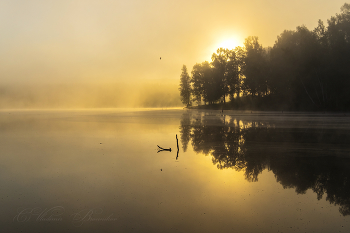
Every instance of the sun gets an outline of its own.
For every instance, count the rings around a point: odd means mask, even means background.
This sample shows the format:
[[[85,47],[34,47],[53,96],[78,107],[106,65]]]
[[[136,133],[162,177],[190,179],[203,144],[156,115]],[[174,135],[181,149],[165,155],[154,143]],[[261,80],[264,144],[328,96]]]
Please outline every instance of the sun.
[[[212,56],[212,54],[217,52],[217,49],[222,48],[232,50],[239,46],[243,46],[243,44],[244,40],[242,39],[241,35],[236,33],[234,34],[226,34],[218,35],[222,33],[215,33],[208,44],[209,45],[205,50],[204,59],[208,59],[210,60]]]
[[[237,38],[233,37],[229,38],[225,38],[221,40],[221,41],[216,44],[216,49],[221,48],[226,48],[231,50],[232,49],[236,48],[237,46],[241,46],[241,44]]]

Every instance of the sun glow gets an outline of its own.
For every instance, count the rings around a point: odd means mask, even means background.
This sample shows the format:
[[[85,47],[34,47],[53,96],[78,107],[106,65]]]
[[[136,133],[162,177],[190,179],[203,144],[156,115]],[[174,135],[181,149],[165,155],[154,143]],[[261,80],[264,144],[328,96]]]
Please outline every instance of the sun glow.
[[[236,48],[238,46],[242,46],[242,45],[239,40],[235,37],[229,37],[231,38],[226,38],[222,39],[219,43],[216,44],[216,49],[219,48],[226,48],[231,50],[232,49]]]
[[[232,50],[239,46],[243,47],[243,44],[244,40],[242,36],[237,34],[233,34],[235,35],[228,35],[216,36],[212,38],[210,45],[206,48],[204,56],[204,59],[208,59],[211,60],[212,54],[217,52],[218,49],[221,48]],[[222,34],[220,33],[215,33],[218,34]]]

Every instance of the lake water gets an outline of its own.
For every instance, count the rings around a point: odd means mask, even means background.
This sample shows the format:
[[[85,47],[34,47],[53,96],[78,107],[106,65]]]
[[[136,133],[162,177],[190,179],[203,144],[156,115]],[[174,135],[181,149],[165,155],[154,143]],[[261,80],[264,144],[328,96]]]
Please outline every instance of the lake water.
[[[172,109],[168,110],[123,110],[13,111],[1,110],[0,115],[0,204],[0,225],[3,232],[310,232],[350,232],[350,117],[344,114],[287,113],[275,112],[205,111]],[[160,151],[159,147],[172,150]]]

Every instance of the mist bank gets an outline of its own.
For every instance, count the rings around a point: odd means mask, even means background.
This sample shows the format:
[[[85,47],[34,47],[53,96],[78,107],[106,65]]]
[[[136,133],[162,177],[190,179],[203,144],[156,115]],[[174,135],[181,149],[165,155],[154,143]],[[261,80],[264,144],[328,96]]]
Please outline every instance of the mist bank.
[[[117,108],[168,107],[178,107],[182,105],[178,91],[178,84],[174,83],[159,83],[153,82],[131,84],[133,83],[88,83],[83,84],[79,83],[69,84],[14,84],[0,85],[0,109],[50,109],[55,108],[59,109],[66,108]]]

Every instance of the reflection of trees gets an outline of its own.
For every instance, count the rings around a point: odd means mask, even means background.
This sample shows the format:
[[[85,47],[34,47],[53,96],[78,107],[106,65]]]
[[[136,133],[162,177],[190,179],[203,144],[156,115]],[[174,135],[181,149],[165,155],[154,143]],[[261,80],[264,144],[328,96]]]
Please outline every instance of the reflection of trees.
[[[181,122],[181,127],[180,132],[181,136],[181,140],[183,151],[186,152],[187,150],[188,143],[190,139],[191,126],[191,122],[189,114],[186,115],[188,116],[183,115],[186,117],[182,117]]]
[[[332,204],[340,205],[339,211],[344,215],[350,215],[350,171],[348,170],[350,163],[350,159],[341,158],[334,156],[301,157],[293,157],[287,156],[280,159],[273,159],[270,163],[270,168],[274,173],[278,182],[282,184],[284,188],[294,188],[298,194],[304,194],[309,189],[313,190],[317,195],[318,200],[322,199],[323,195],[326,194],[326,199]]]
[[[222,117],[217,117],[210,115],[203,115],[199,114],[195,116],[191,116],[190,114],[184,114],[181,121],[180,132],[186,132],[181,137],[184,150],[191,139],[194,152],[201,153],[207,155],[211,153],[213,164],[216,164],[219,169],[229,168],[233,168],[239,171],[241,170],[245,170],[246,179],[250,181],[258,181],[258,176],[266,167],[265,157],[264,154],[247,154],[246,152],[244,136],[247,132],[245,128],[247,124],[235,121],[233,118],[221,116]],[[191,132],[189,136],[187,132]],[[190,123],[190,129],[188,126]]]
[[[232,168],[238,171],[243,170],[248,181],[258,181],[258,175],[265,169],[271,170],[275,175],[277,181],[285,188],[293,188],[299,194],[303,194],[310,189],[317,194],[317,198],[321,199],[325,194],[329,202],[340,206],[339,211],[344,215],[350,215],[350,164],[350,160],[338,155],[347,155],[348,151],[347,143],[350,139],[347,132],[338,130],[291,128],[274,127],[266,123],[240,120],[227,116],[218,116],[203,114],[192,115],[188,113],[183,115],[180,126],[182,143],[184,151],[190,141],[195,152],[212,156],[213,163],[220,169]]]

